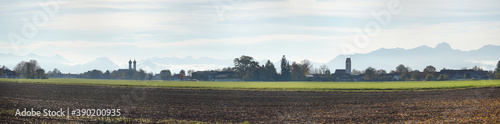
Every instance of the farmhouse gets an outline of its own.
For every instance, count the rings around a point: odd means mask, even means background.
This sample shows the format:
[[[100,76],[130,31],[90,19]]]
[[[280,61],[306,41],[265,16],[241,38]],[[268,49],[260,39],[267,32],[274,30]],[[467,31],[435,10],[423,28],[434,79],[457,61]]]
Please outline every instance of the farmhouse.
[[[0,70],[2,71],[2,75],[0,75],[1,78],[17,78],[17,77],[14,71],[8,70],[10,69],[6,69],[4,70]]]
[[[206,81],[241,81],[243,80],[234,77],[231,75],[234,75],[234,72],[228,71],[197,71],[192,73],[192,78],[195,79]]]
[[[219,72],[215,77],[215,81],[243,81],[240,79],[234,78],[230,75],[234,75],[234,72]]]

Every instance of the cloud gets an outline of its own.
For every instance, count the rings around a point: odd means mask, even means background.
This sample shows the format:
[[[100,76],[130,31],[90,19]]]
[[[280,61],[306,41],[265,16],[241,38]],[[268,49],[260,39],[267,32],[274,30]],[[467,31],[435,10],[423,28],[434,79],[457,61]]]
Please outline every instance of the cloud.
[[[376,2],[354,1],[356,2],[348,1],[313,1],[293,0],[291,1],[265,1],[243,2],[235,4],[214,4],[215,9],[222,8],[218,13],[223,13],[223,18],[234,21],[241,20],[260,20],[272,18],[286,17],[307,16],[331,16],[342,17],[359,18],[363,18],[368,15],[368,10],[374,6],[381,5]]]
[[[483,61],[473,60],[469,60],[473,63],[476,63],[480,64],[485,65],[495,66],[496,65],[498,61]]]
[[[500,5],[500,1],[494,0],[470,1],[472,0],[443,0],[439,1],[431,0],[407,1],[402,0],[402,3],[404,3],[404,12],[398,16],[403,16],[406,18],[416,19],[427,18],[437,18],[442,19],[447,17],[470,18],[473,16],[496,16],[500,15],[500,8],[496,5]]]
[[[327,61],[331,58],[325,58],[323,54],[306,55],[312,53],[329,53],[328,55],[333,57],[340,54],[339,49],[339,44],[343,42],[349,44],[353,44],[354,33],[352,28],[351,32],[344,35],[325,35],[303,34],[305,35],[291,34],[259,35],[255,36],[224,37],[216,38],[193,38],[182,40],[147,40],[157,36],[157,34],[130,34],[124,35],[130,37],[120,37],[116,39],[118,41],[126,39],[135,39],[128,42],[111,42],[87,40],[65,41],[35,41],[31,43],[20,47],[20,49],[31,51],[31,53],[38,53],[37,51],[49,48],[56,51],[53,53],[63,52],[70,49],[82,51],[86,49],[92,49],[102,51],[119,51],[123,48],[130,48],[136,51],[164,51],[168,53],[179,51],[186,51],[181,54],[175,54],[180,57],[184,55],[208,56],[219,55],[215,58],[224,58],[221,56],[227,55],[231,56],[243,54],[250,54],[256,56],[265,56],[262,58],[272,58],[265,53],[276,51],[277,47],[285,45],[288,48],[274,54],[296,54],[294,59],[298,60],[303,59],[308,59],[316,61]],[[464,23],[447,23],[428,25],[418,24],[420,25],[400,26],[382,29],[380,34],[371,38],[373,40],[368,47],[362,49],[357,53],[365,53],[382,48],[404,48],[408,49],[423,45],[432,46],[442,42],[446,42],[450,44],[452,48],[462,50],[472,50],[477,49],[485,45],[500,45],[497,39],[500,39],[500,35],[496,35],[500,30],[500,22],[495,23],[487,22],[468,22]],[[310,30],[332,30],[333,32],[342,31],[348,32],[349,28],[329,28],[301,26],[296,26],[297,30],[303,30],[313,28]],[[3,47],[1,52],[7,52],[11,49],[7,42],[1,42]],[[293,49],[301,49],[308,52],[294,52]],[[80,53],[89,56],[97,56],[90,53]],[[155,53],[151,56],[158,55],[163,55],[160,53]]]
[[[181,47],[201,45],[212,44],[236,45],[246,45],[266,43],[271,43],[277,41],[281,41],[286,40],[292,42],[315,42],[330,41],[338,39],[342,39],[346,37],[330,36],[326,36],[304,35],[263,35],[265,36],[247,37],[236,37],[232,38],[210,39],[195,39],[176,42],[159,43],[137,44],[140,47]]]
[[[154,66],[150,66],[144,65],[139,64],[139,68],[149,71],[155,71],[155,73],[157,73],[164,69],[168,69],[172,71],[172,73],[177,73],[181,70],[186,70],[184,71],[191,70],[195,70],[199,71],[210,70],[221,69],[227,67],[227,66],[216,65],[212,64],[172,64],[166,64],[154,63],[153,62]]]
[[[51,47],[76,48],[86,48],[99,47],[122,46],[133,46],[141,48],[155,48],[178,47],[185,47],[200,46],[210,44],[238,45],[246,45],[267,43],[271,43],[277,41],[302,42],[327,42],[335,40],[349,38],[346,36],[327,36],[305,35],[263,35],[265,36],[247,37],[234,37],[230,38],[210,39],[194,39],[172,42],[147,41],[129,42],[108,42],[86,41],[35,41],[29,44],[19,47],[22,49],[29,49]],[[148,34],[138,34],[137,37],[144,36],[148,36]],[[7,49],[10,47],[3,47]]]
[[[64,5],[68,8],[77,9],[95,9],[99,8],[110,9],[131,10],[135,10],[154,9],[161,9],[162,7],[161,5],[155,4],[150,3],[150,4],[143,3],[127,4],[119,4],[121,3],[111,2],[100,1],[98,2],[78,2],[78,4],[76,4],[77,2],[69,4],[70,5]],[[119,1],[123,3],[125,1]]]
[[[479,64],[479,67],[483,68],[481,69],[490,70],[494,70],[496,67],[496,65],[498,61],[481,60],[469,60],[470,62]]]
[[[176,20],[175,15],[168,16],[164,16],[158,13],[150,13],[128,12],[117,12],[113,13],[104,13],[78,14],[66,15],[59,17],[52,21],[46,26],[47,28],[65,30],[78,30],[89,31],[114,30],[118,31],[123,30],[151,30],[174,29],[176,28],[176,26],[170,25],[166,25],[163,23],[168,23],[169,21]]]
[[[109,0],[70,0],[60,2],[61,9],[56,17],[50,18],[49,23],[40,29],[38,36],[29,40],[34,42],[19,47],[30,53],[68,53],[69,50],[86,57],[101,56],[98,52],[90,53],[85,51],[90,48],[102,51],[120,51],[124,47],[149,54],[164,55],[156,51],[167,51],[178,56],[186,55],[209,56],[216,55],[220,56],[251,53],[257,56],[264,56],[270,51],[289,52],[285,54],[300,54],[302,59],[327,60],[323,55],[315,54],[307,55],[311,53],[327,53],[331,56],[339,55],[339,44],[344,42],[352,45],[355,33],[352,26],[359,22],[361,27],[366,22],[375,20],[369,14],[373,11],[387,9],[387,1],[340,0],[336,1],[297,0],[287,1],[259,1],[217,0],[171,0],[167,1],[159,0],[127,0],[123,1]],[[448,42],[454,49],[467,50],[472,50],[488,44],[500,45],[499,39],[500,25],[499,21],[500,9],[500,1],[492,0],[479,1],[461,0],[447,0],[443,1],[427,0],[412,1],[408,0],[400,0],[404,11],[400,14],[393,16],[390,26],[382,28],[381,33],[371,38],[372,42],[367,48],[361,48],[360,53],[366,53],[381,48],[412,48],[422,45],[433,46],[442,42]],[[0,10],[7,13],[0,13],[0,19],[1,25],[7,25],[0,32],[13,32],[19,34],[22,27],[22,17],[31,18],[36,11],[41,11],[38,4],[27,1],[3,1],[0,5]],[[6,38],[0,40],[0,52],[8,53],[12,50]],[[287,49],[276,50],[275,46],[287,45]],[[302,49],[306,52],[296,52],[295,49]],[[15,23],[20,26],[9,26]],[[193,50],[187,48],[198,48]]]

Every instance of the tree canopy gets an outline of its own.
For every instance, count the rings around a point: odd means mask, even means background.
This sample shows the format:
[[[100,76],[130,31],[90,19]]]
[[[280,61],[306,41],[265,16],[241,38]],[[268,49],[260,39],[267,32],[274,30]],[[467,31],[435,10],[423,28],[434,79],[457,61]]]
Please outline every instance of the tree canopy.
[[[38,78],[38,79],[47,78],[46,74],[45,76],[45,71],[40,67],[36,60],[31,60],[28,62],[22,61],[19,63],[18,63],[14,69],[14,70],[19,76],[21,78],[33,79]]]

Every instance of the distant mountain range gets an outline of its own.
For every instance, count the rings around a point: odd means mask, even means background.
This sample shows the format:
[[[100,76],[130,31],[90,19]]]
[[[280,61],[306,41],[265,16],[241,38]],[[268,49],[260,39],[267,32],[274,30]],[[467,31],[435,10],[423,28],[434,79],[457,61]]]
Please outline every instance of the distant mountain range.
[[[464,67],[470,68],[476,65],[488,70],[492,70],[500,59],[500,46],[488,45],[476,50],[466,51],[462,51],[451,48],[449,44],[442,43],[433,48],[426,46],[422,46],[411,49],[405,49],[399,48],[389,49],[383,48],[364,54],[342,55],[337,56],[327,63],[322,63],[312,62],[313,67],[317,68],[324,64],[328,66],[333,73],[335,69],[345,69],[345,59],[349,57],[352,61],[352,68],[358,70],[363,70],[370,66],[379,69],[383,69],[389,71],[394,70],[397,65],[403,64],[413,69],[422,70],[428,65],[432,65],[439,70],[443,68],[454,69],[460,69]],[[11,54],[4,54],[0,53],[0,65],[5,65],[12,70],[19,61],[28,61],[32,59],[37,60],[41,67],[48,71],[57,68],[64,73],[81,73],[90,70],[96,69],[103,70],[116,70],[129,67],[121,67],[106,57],[100,57],[85,64],[69,65],[70,61],[58,55],[47,57],[31,54],[23,56],[18,56]],[[137,60],[137,67],[145,70],[149,72],[159,73],[162,69],[169,69],[176,73],[182,69],[186,70],[190,69],[197,70],[202,70],[221,69],[225,67],[234,67],[233,58],[229,58],[223,60],[204,57],[197,59],[190,57],[183,58],[171,57],[154,57],[141,60]],[[279,61],[273,63],[279,72]],[[261,65],[268,60],[258,60]],[[127,60],[120,65],[128,65]]]
[[[200,59],[195,59],[189,56],[190,57],[183,58],[183,59],[175,57],[162,57],[164,58],[157,57],[149,58],[142,60],[138,61],[137,66],[137,68],[141,68],[145,70],[154,72],[158,73],[162,70],[164,69],[168,69],[172,71],[172,73],[177,73],[181,70],[184,69],[185,71],[190,70],[197,70],[201,71],[206,70],[221,69],[225,67],[229,67],[233,66],[233,61],[232,59],[222,60],[205,57],[199,58]]]
[[[4,65],[9,68],[12,69],[20,62],[22,61],[37,60],[38,64],[44,69],[47,71],[51,71],[55,68],[59,69],[61,72],[66,73],[70,72],[71,73],[82,73],[86,71],[94,69],[105,70],[115,70],[119,69],[119,66],[109,59],[105,57],[101,57],[84,64],[80,64],[72,65],[68,64],[70,61],[60,56],[56,55],[57,56],[46,57],[33,54],[31,54],[24,56],[18,56],[11,54],[4,54],[0,53],[0,57],[3,61],[0,61],[0,65]]]
[[[422,71],[426,66],[430,65],[434,66],[437,70],[441,70],[443,68],[452,69],[471,68],[474,66],[478,66],[488,70],[493,70],[500,59],[500,46],[488,45],[481,47],[480,49],[468,51],[464,51],[453,49],[446,43],[440,43],[434,48],[423,46],[411,49],[405,49],[399,48],[389,49],[383,48],[364,54],[344,55],[340,55],[331,60],[327,64],[332,70],[336,68],[345,68],[345,59],[350,57],[352,62],[352,69],[363,70],[370,66],[379,69],[383,69],[388,71],[393,70],[400,64],[403,64],[413,69]]]
[[[55,56],[47,57],[31,54],[23,56],[19,56],[11,54],[4,54],[0,53],[0,59],[1,57],[0,65],[4,65],[9,68],[12,69],[21,61],[37,60],[40,66],[47,71],[51,71],[55,68],[59,69],[62,73],[82,73],[90,70],[96,69],[104,71],[107,70],[113,71],[112,70],[124,69],[128,68],[128,61],[123,61],[122,65],[127,65],[127,67],[121,67],[116,63],[112,61],[106,57],[100,57],[93,60],[84,64],[80,64],[72,65],[68,64],[70,61],[57,55]],[[190,57],[183,58],[171,57],[155,57],[142,60],[137,60],[137,68],[146,70],[148,72],[154,72],[158,73],[164,69],[170,69],[173,73],[177,73],[184,68],[187,72],[188,69],[197,70],[204,70],[221,69],[225,67],[233,66],[233,59],[222,60],[209,58],[205,57],[197,59]]]

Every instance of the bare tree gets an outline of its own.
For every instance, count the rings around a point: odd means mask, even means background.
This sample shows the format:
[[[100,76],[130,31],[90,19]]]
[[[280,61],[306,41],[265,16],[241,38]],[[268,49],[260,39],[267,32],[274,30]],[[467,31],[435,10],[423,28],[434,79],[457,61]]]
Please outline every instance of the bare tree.
[[[472,70],[477,71],[483,71],[483,69],[481,67],[475,66],[472,68]]]
[[[192,73],[195,71],[193,70],[188,70],[187,72],[187,76],[192,76]]]
[[[325,74],[326,70],[329,70],[328,66],[325,64],[320,66],[320,71],[321,69],[322,74]]]
[[[386,70],[380,69],[376,71],[375,74],[387,74]]]
[[[185,71],[183,70],[181,70],[178,75],[177,78],[181,80],[183,80],[185,76]]]
[[[364,73],[359,70],[353,69],[351,73],[353,75],[359,75]]]
[[[2,68],[0,68],[0,76],[4,75],[3,74],[3,70],[7,69],[4,67],[6,66],[2,66]]]
[[[23,78],[27,78],[32,79],[36,78],[37,73],[36,70],[41,69],[41,68],[37,62],[36,60],[31,60],[28,62],[23,61],[19,63],[18,63],[14,69],[15,72],[19,74],[19,77]]]

